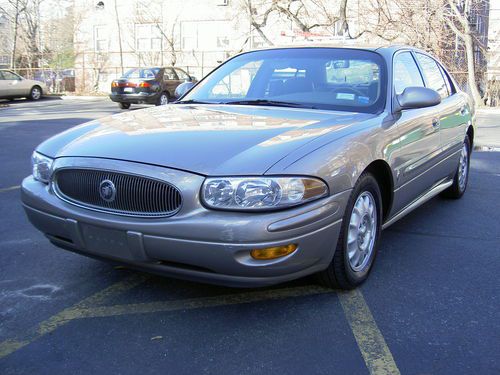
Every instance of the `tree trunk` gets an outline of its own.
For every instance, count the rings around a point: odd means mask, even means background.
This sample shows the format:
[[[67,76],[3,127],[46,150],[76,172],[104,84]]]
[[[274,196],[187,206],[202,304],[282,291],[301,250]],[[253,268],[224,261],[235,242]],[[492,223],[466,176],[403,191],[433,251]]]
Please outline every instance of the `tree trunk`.
[[[16,0],[15,11],[14,26],[13,41],[11,53],[11,59],[10,63],[11,69],[15,70],[16,66],[16,61],[17,39],[19,24],[19,0]]]
[[[477,85],[476,77],[474,59],[474,44],[473,39],[470,33],[465,35],[464,41],[466,49],[466,54],[468,74],[468,84],[471,94],[476,106],[482,106],[483,104],[482,98],[478,88],[478,83]]]
[[[117,0],[114,1],[115,15],[118,32],[119,50],[120,60],[121,74],[123,75],[124,74],[123,55],[122,41],[121,32],[121,28],[118,10]]]

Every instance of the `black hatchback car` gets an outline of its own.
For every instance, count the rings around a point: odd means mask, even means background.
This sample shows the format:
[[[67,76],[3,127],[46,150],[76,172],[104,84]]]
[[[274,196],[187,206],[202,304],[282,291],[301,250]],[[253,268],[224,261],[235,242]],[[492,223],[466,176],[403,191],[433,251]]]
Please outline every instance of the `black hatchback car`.
[[[125,109],[130,108],[131,104],[148,104],[163,105],[175,98],[175,90],[177,86],[184,82],[195,82],[196,79],[180,68],[174,67],[150,67],[146,68],[135,68],[128,71],[120,78],[113,81],[111,85],[111,92],[110,97],[112,101],[119,103],[120,108]]]

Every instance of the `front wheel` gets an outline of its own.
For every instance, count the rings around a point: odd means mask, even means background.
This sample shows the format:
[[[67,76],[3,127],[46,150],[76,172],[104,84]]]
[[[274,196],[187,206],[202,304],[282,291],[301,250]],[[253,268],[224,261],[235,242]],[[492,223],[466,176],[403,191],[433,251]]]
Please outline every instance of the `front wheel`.
[[[121,102],[119,102],[119,107],[122,109],[129,109],[131,105],[131,103]]]
[[[40,87],[39,86],[35,86],[30,89],[29,99],[32,100],[39,100],[42,96],[42,91]]]
[[[442,196],[453,199],[458,199],[462,197],[466,190],[468,182],[470,163],[470,156],[471,150],[469,137],[466,136],[463,144],[458,165],[455,174],[452,185],[442,193]]]
[[[319,281],[327,287],[346,289],[352,289],[363,283],[367,278],[375,259],[379,237],[381,232],[382,210],[380,189],[376,180],[370,173],[363,173],[356,184],[349,199],[344,216],[336,250],[332,261],[327,269],[318,274]]]

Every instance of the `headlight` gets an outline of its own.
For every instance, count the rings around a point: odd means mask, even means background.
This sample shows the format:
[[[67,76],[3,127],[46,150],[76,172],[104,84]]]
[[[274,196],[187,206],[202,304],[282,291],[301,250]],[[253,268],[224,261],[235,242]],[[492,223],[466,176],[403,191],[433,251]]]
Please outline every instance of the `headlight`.
[[[301,177],[221,177],[219,178],[207,178],[204,183],[202,189],[202,197],[203,201],[208,207],[229,210],[255,210],[278,209],[297,205],[326,196],[328,193],[328,189],[325,183],[318,179]]]
[[[34,178],[39,181],[44,183],[48,183],[50,179],[52,171],[52,167],[53,159],[47,157],[35,151],[32,156],[32,160],[33,174]]]

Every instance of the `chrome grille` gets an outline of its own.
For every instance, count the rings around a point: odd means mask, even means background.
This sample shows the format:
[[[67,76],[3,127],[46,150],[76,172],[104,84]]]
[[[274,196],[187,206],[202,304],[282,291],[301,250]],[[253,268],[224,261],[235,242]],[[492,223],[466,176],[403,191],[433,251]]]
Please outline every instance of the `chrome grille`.
[[[170,216],[176,213],[180,208],[182,202],[181,195],[178,189],[169,183],[148,177],[104,170],[84,169],[75,169],[61,169],[55,172],[54,181],[54,190],[61,199],[87,208],[129,216],[153,217]],[[108,197],[102,193],[102,183],[109,180],[114,186],[114,193]]]

